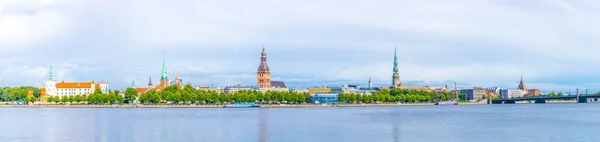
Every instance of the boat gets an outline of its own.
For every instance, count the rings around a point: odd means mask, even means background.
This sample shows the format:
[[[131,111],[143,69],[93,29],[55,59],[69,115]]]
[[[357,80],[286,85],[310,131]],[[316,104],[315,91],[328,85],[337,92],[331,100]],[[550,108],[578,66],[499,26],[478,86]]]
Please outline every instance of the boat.
[[[252,103],[236,103],[232,104],[227,104],[222,107],[226,108],[247,108],[260,107],[260,104]]]
[[[435,105],[458,105],[458,102],[454,101],[443,101],[439,102],[440,101],[436,102],[435,101]]]

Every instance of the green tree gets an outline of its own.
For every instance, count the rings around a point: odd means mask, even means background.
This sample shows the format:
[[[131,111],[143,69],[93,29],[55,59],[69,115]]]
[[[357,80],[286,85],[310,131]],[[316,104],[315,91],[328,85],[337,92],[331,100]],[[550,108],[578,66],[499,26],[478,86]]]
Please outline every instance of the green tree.
[[[82,99],[82,95],[77,95],[73,97],[73,101],[77,103],[80,103]]]
[[[125,99],[124,96],[119,93],[117,93],[116,96],[116,102],[119,104],[125,103],[124,102]],[[160,98],[159,99],[160,101]]]
[[[134,102],[134,101],[137,97],[138,96],[138,92],[134,89],[136,88],[127,88],[125,92],[125,94],[124,99],[126,103],[130,103],[130,104]]]
[[[464,93],[460,93],[462,94],[459,94],[458,98],[459,97],[458,101],[459,100],[467,100],[467,95]]]

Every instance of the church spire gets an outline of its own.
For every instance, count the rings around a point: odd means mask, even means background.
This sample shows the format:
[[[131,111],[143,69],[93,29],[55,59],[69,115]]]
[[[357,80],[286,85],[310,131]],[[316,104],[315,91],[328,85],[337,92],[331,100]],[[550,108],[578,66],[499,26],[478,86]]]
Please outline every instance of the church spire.
[[[523,75],[521,75],[521,79],[520,82],[523,83],[524,82],[523,79]]]
[[[527,91],[527,88],[525,84],[523,79],[523,75],[521,75],[521,79],[518,87],[519,90]]]
[[[149,81],[148,86],[153,86],[152,82],[151,77],[149,77]]]
[[[135,84],[133,79],[132,81],[131,88],[135,88]]]
[[[266,64],[266,60],[267,60],[265,48],[263,47],[261,55],[261,65],[262,63]]]
[[[179,85],[180,84],[179,79],[178,73],[179,69],[177,65],[176,70],[175,83],[175,85]]]
[[[394,63],[393,72],[392,83],[392,87],[397,87],[402,86],[401,82],[399,80],[399,69],[398,65],[396,47],[394,49]]]
[[[49,72],[49,81],[53,81],[53,72],[52,65],[50,65]]]
[[[164,53],[163,56],[162,71],[161,80],[168,80],[167,75],[166,58],[165,60],[166,53]]]

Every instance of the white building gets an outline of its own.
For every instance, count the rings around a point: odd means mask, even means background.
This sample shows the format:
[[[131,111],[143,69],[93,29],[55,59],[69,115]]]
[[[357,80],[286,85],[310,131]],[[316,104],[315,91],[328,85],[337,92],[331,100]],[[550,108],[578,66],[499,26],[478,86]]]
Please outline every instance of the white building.
[[[49,78],[46,82],[44,88],[42,88],[46,95],[49,96],[57,96],[61,97],[65,96],[82,95],[88,95],[94,93],[95,89],[101,89],[104,93],[108,93],[110,88],[107,82],[103,81],[101,83],[97,84],[92,80],[91,82],[66,82],[62,81],[57,83],[53,79],[52,71],[52,67],[50,67],[50,71]]]
[[[500,94],[502,97],[503,98],[508,98],[506,99],[513,98],[517,98],[525,96],[523,95],[523,91],[518,89],[505,89],[503,90],[502,90]]]

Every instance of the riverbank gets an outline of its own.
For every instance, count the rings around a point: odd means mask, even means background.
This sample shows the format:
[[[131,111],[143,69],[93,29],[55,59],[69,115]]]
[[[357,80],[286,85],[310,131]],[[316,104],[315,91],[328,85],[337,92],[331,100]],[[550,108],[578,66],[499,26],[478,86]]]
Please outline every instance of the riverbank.
[[[6,107],[25,108],[221,108],[224,106],[222,105],[149,105],[135,104],[133,105],[0,105],[0,107]]]
[[[135,104],[131,105],[127,104],[121,105],[85,105],[53,104],[29,105],[14,105],[8,104],[10,105],[0,105],[0,107],[27,108],[223,108],[223,105],[151,105]],[[406,103],[404,104],[263,104],[259,107],[264,108],[291,108],[312,107],[382,107],[405,106],[432,106],[436,104],[432,103]]]

